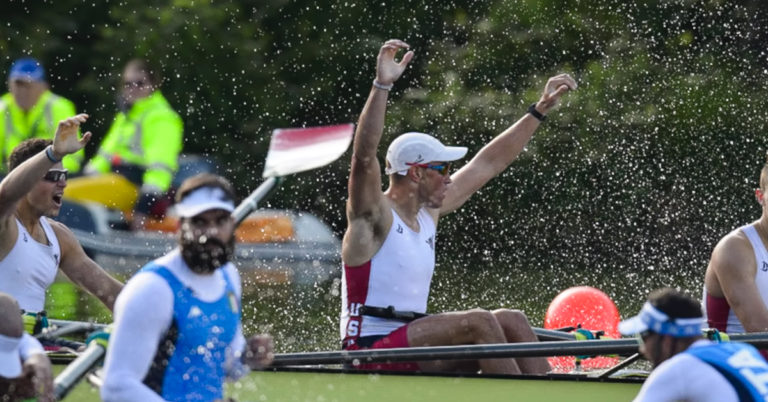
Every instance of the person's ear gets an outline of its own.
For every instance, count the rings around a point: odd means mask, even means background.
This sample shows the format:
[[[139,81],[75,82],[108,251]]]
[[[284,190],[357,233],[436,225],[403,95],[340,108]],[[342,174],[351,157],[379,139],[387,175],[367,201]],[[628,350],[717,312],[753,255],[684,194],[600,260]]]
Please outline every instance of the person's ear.
[[[763,191],[759,188],[755,190],[755,195],[757,202],[761,205],[763,205],[764,195]]]
[[[423,173],[423,169],[421,169],[416,166],[412,166],[408,169],[407,174],[407,175],[411,181],[419,183],[421,181]]]

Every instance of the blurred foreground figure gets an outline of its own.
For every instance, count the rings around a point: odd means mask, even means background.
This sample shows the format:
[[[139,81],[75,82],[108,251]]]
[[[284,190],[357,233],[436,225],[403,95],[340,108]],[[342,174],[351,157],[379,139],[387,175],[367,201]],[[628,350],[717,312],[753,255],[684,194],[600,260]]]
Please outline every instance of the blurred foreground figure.
[[[5,293],[0,292],[0,401],[14,401],[35,398],[41,402],[55,400],[53,393],[53,379],[50,361],[46,355],[41,344],[33,337],[25,332],[19,306],[13,297]]]
[[[768,365],[755,348],[748,344],[735,342],[715,343],[702,338],[703,318],[699,302],[673,289],[665,288],[652,292],[638,315],[620,323],[619,330],[623,335],[637,335],[640,343],[640,351],[654,365],[654,370],[644,384],[635,401],[668,401],[713,402],[760,401],[768,400]]]
[[[431,315],[408,323],[386,316],[386,307],[393,306],[394,310],[425,313],[435,261],[436,233],[438,218],[458,209],[481,187],[508,167],[518,156],[548,112],[565,93],[576,88],[576,82],[566,74],[550,78],[539,101],[529,107],[528,113],[482,148],[470,162],[451,175],[450,164],[467,154],[467,148],[446,146],[432,136],[421,133],[406,133],[395,139],[387,150],[385,174],[389,176],[389,188],[382,193],[382,177],[377,152],[383,131],[388,93],[414,56],[412,51],[406,52],[399,63],[395,61],[395,53],[410,46],[399,40],[389,40],[382,46],[378,55],[376,77],[359,120],[354,141],[348,192],[347,213],[348,225],[342,244],[343,275],[342,290],[341,334],[344,349],[385,348],[537,341],[537,337],[521,311],[504,309],[490,312],[480,309]],[[479,368],[485,373],[544,373],[550,369],[545,358],[470,360],[362,365],[372,369],[476,372]]]
[[[705,275],[704,298],[705,315],[710,327],[729,333],[758,332],[768,332],[768,251],[765,246],[768,242],[768,161],[761,170],[759,186],[755,191],[756,200],[761,206],[761,217],[756,221],[733,231],[721,239],[714,249]]]
[[[247,373],[249,368],[261,368],[271,363],[273,356],[272,337],[265,335],[253,336],[246,341],[242,333],[241,318],[241,280],[238,272],[230,260],[234,247],[235,222],[231,216],[234,207],[234,192],[230,183],[221,177],[209,174],[201,174],[185,180],[178,191],[176,209],[180,218],[178,233],[179,248],[148,264],[126,284],[116,303],[114,329],[110,338],[104,369],[104,383],[100,394],[105,401],[142,401],[179,400],[210,401],[222,399],[224,379],[236,379]]]
[[[76,114],[75,106],[71,101],[50,91],[46,78],[45,70],[38,60],[30,58],[22,58],[15,61],[10,69],[7,83],[9,92],[0,97],[0,173],[7,173],[7,162],[13,149],[23,141],[31,138],[52,139],[58,122]],[[63,160],[64,167],[73,173],[78,172],[84,156],[85,151],[81,150],[73,154],[66,156]]]
[[[102,142],[97,153],[86,165],[85,172],[90,175],[101,173],[114,172],[120,174],[139,187],[139,196],[133,212],[132,227],[136,229],[144,228],[145,220],[152,214],[160,214],[164,212],[155,210],[158,204],[165,196],[170,187],[174,175],[178,168],[178,157],[182,147],[182,138],[183,124],[179,115],[175,112],[159,90],[161,82],[159,71],[142,60],[132,60],[126,64],[122,79],[122,89],[118,99],[119,112]]]
[[[46,290],[54,281],[59,269],[73,282],[99,299],[107,308],[112,309],[115,298],[122,288],[122,284],[111,277],[86,254],[72,231],[63,224],[50,218],[58,216],[62,203],[62,196],[67,183],[68,170],[62,168],[62,157],[81,151],[92,135],[87,132],[82,139],[78,138],[79,127],[87,120],[87,115],[81,114],[59,122],[53,141],[40,139],[26,140],[14,149],[9,162],[10,173],[0,182],[0,291],[8,293],[15,298],[31,319],[30,331],[40,331],[40,325],[45,326],[44,313]]]

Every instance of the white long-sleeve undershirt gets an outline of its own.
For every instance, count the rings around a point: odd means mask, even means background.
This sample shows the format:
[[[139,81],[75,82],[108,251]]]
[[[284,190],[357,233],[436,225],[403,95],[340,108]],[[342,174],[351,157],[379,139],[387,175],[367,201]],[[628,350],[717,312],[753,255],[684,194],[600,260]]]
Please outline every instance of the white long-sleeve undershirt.
[[[172,325],[174,295],[169,285],[165,279],[152,272],[142,272],[133,277],[125,286],[115,302],[114,315],[114,329],[110,337],[104,368],[104,381],[101,391],[101,396],[104,401],[138,401],[143,402],[162,401],[161,397],[142,382],[148,372],[160,342]],[[223,275],[227,275],[234,288],[237,299],[241,298],[241,282],[239,274],[233,264],[228,264],[209,275],[199,275],[191,271],[183,261],[178,249],[155,261],[160,265],[167,267],[185,286],[191,289],[196,298],[209,303],[221,298],[227,288]],[[227,359],[226,364],[228,377],[236,378],[248,371],[240,362],[240,354],[245,346],[245,341],[242,331],[242,326],[238,322],[237,333],[227,349]]]

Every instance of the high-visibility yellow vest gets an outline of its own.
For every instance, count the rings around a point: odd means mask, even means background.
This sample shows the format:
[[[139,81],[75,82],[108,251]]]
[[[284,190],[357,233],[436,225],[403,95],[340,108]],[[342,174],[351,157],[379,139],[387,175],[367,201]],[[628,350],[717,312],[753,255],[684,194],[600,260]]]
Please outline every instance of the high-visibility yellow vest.
[[[173,176],[178,168],[178,156],[182,148],[183,121],[159,91],[155,91],[152,95],[136,101],[127,113],[122,112],[117,114],[97,153],[88,163],[87,169],[105,173],[110,171],[112,167],[123,164],[139,166],[144,169],[142,180],[142,187],[164,192],[169,189]]]
[[[8,159],[14,148],[23,141],[32,138],[53,139],[59,121],[73,116],[77,113],[73,102],[63,97],[53,94],[50,90],[46,90],[40,97],[36,103],[28,112],[24,112],[17,104],[12,94],[7,93],[0,97],[0,141],[0,172],[7,172],[8,164]],[[84,149],[74,154],[66,156],[63,161],[63,166],[72,172],[79,171],[84,155]]]

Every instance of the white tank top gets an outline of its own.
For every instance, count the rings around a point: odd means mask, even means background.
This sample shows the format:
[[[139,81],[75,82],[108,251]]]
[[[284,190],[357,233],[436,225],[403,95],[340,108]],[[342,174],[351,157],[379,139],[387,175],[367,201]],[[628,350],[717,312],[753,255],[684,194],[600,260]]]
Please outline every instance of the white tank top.
[[[426,209],[422,208],[417,216],[420,232],[415,232],[406,225],[393,209],[393,220],[390,230],[382,246],[370,261],[358,267],[350,267],[344,264],[344,272],[342,276],[342,306],[340,328],[341,338],[376,335],[386,335],[405,324],[401,321],[366,316],[360,317],[357,311],[361,305],[380,307],[394,306],[396,310],[426,313],[427,303],[431,281],[435,265],[435,257],[436,223]]]
[[[739,229],[746,235],[750,242],[754,252],[756,264],[756,271],[755,282],[764,304],[768,307],[768,253],[754,225],[745,225]],[[745,333],[746,331],[733,310],[729,306],[726,329],[727,333]],[[706,310],[706,302],[703,303],[705,317],[709,317]],[[705,288],[703,301],[706,301],[708,296]]]
[[[4,259],[0,260],[0,291],[8,293],[16,299],[23,310],[30,312],[38,312],[44,309],[46,289],[54,282],[60,260],[60,246],[54,231],[45,217],[41,217],[40,222],[49,244],[42,244],[36,241],[27,231],[18,219],[15,219],[18,230],[17,240],[10,252]]]

